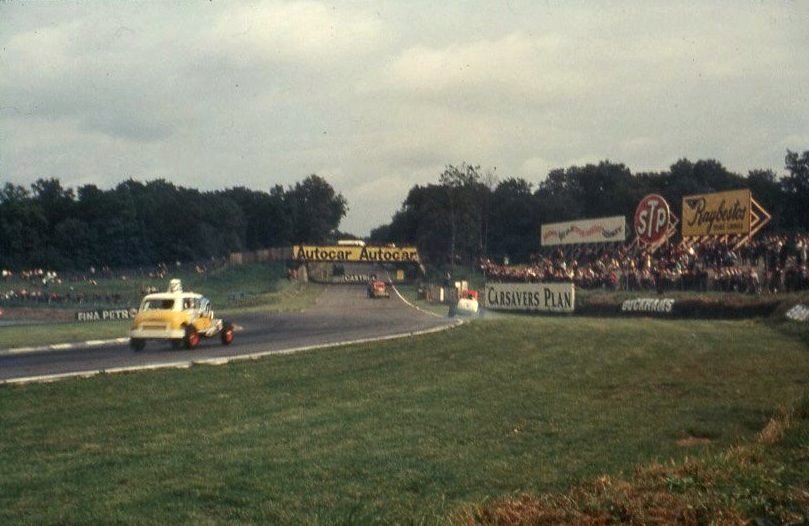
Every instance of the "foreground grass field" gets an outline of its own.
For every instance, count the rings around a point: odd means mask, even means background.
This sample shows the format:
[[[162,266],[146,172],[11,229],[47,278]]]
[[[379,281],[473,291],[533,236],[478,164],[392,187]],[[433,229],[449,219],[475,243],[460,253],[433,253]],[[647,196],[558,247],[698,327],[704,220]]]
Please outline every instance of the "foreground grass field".
[[[753,321],[725,322],[505,317],[478,321],[444,333],[407,340],[318,351],[218,367],[202,367],[0,388],[0,523],[62,524],[67,523],[302,523],[319,524],[464,522],[475,510],[517,495],[562,491],[595,480],[615,480],[633,475],[637,466],[713,456],[755,439],[778,408],[795,402],[809,390],[809,350],[805,328]],[[805,424],[792,439],[799,462],[787,462],[777,455],[769,481],[800,490],[808,457]],[[754,518],[766,512],[767,500],[755,478],[726,501]],[[676,470],[664,487],[676,493],[697,487],[693,475]],[[488,520],[504,509],[497,506],[478,515]]]

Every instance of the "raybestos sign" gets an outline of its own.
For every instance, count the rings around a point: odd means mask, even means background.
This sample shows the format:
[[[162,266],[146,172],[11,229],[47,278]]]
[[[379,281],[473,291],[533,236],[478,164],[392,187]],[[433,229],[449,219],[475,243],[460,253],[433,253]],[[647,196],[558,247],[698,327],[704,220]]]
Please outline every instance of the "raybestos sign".
[[[502,283],[490,282],[485,285],[483,297],[483,305],[490,310],[499,310],[543,312],[573,313],[575,305],[575,288],[573,283]]]
[[[684,196],[682,203],[682,237],[713,235],[744,234],[750,233],[751,225],[751,194],[748,189],[697,195]]]
[[[297,260],[313,262],[350,262],[373,263],[420,263],[418,251],[415,247],[383,247],[365,246],[361,247],[349,246],[323,246],[293,245],[292,250],[292,257]]]
[[[625,216],[606,217],[548,224],[541,226],[541,245],[546,246],[566,244],[590,243],[622,242],[626,240]]]

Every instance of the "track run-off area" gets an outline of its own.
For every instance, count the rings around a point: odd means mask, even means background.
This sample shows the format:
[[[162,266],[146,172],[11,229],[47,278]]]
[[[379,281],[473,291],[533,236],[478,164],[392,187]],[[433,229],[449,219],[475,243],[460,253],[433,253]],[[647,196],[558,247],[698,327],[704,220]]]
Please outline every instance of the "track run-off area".
[[[218,339],[204,340],[196,350],[173,350],[167,343],[150,341],[143,351],[137,352],[130,349],[127,338],[122,337],[114,341],[58,345],[26,350],[0,350],[0,384],[52,381],[64,378],[173,367],[183,368],[198,364],[222,364],[237,360],[255,359],[274,354],[285,354],[320,348],[326,349],[342,345],[397,338],[443,330],[456,325],[458,321],[421,310],[410,304],[394,290],[390,298],[368,299],[365,285],[328,284],[314,306],[302,312],[269,314],[257,312],[236,315],[231,320],[237,328],[236,338],[230,346],[222,346]]]

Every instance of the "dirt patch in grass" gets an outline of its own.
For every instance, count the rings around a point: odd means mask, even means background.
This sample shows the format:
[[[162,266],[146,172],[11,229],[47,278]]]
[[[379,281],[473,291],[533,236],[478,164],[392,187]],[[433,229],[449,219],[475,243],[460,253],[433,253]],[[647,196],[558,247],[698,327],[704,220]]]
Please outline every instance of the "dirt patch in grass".
[[[688,436],[681,438],[676,441],[676,444],[681,447],[691,447],[710,444],[712,442],[711,438],[688,435]]]

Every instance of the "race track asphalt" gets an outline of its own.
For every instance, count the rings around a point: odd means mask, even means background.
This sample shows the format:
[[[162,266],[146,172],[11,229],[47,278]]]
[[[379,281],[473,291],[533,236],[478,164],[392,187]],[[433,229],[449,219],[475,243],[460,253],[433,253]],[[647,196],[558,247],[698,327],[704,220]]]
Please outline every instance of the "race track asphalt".
[[[216,363],[243,357],[285,352],[317,346],[329,347],[345,342],[382,338],[449,327],[457,323],[453,319],[424,312],[406,303],[393,291],[390,298],[369,299],[364,285],[329,284],[313,307],[304,312],[276,314],[251,313],[238,316],[231,320],[238,328],[234,342],[229,346],[222,346],[218,339],[203,340],[196,350],[174,350],[165,342],[148,342],[145,350],[136,353],[124,342],[92,346],[78,346],[73,348],[20,353],[0,352],[0,384],[41,379],[52,379],[98,373],[172,366],[187,366],[194,362]]]

